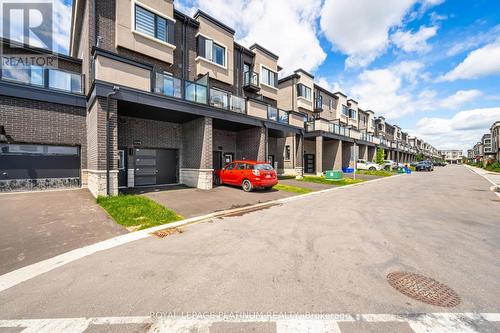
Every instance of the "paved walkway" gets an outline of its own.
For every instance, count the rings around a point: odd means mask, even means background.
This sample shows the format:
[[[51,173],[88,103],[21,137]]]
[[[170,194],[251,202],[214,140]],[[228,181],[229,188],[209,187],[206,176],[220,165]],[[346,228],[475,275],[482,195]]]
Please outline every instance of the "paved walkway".
[[[481,168],[470,166],[465,166],[474,172],[482,176],[492,183],[492,185],[500,187],[500,173],[494,172],[489,171]]]
[[[84,189],[72,190],[0,194],[0,275],[19,268],[57,255],[68,251],[122,234],[127,233],[126,229],[116,224],[98,204],[88,190]]]

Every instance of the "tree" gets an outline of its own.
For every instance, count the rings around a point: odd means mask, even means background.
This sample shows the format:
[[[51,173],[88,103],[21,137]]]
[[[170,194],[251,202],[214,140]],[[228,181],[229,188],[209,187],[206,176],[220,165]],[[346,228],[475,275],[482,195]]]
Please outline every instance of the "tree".
[[[384,162],[385,152],[383,148],[379,147],[378,149],[377,147],[376,158],[375,162],[380,165],[384,164]]]
[[[424,155],[422,153],[418,153],[419,154],[416,154],[415,159],[418,163],[418,161],[423,161],[424,159]]]

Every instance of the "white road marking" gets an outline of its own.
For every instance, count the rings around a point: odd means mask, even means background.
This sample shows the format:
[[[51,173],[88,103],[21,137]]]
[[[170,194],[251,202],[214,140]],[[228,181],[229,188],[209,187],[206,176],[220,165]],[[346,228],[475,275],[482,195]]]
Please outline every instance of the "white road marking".
[[[174,228],[188,225],[214,218],[220,217],[255,208],[272,205],[278,203],[283,203],[306,198],[312,196],[334,191],[340,190],[384,180],[398,177],[405,175],[401,174],[358,183],[304,194],[243,207],[226,210],[201,216],[195,217],[134,232],[119,236],[87,246],[79,248],[19,269],[12,271],[0,276],[0,292],[33,278],[67,264],[93,254],[97,252],[106,250],[138,240],[149,237],[150,233],[167,228]]]
[[[54,333],[81,333],[92,325],[145,324],[151,324],[147,331],[152,333],[173,332],[187,333],[195,331],[199,333],[209,333],[211,326],[215,323],[260,323],[264,322],[275,323],[276,327],[276,333],[342,333],[338,324],[344,322],[398,323],[407,322],[415,333],[478,333],[476,324],[487,322],[500,322],[500,313],[427,313],[422,314],[361,314],[357,315],[341,314],[321,314],[286,316],[254,315],[247,318],[235,316],[210,316],[209,319],[203,318],[174,317],[156,318],[148,316],[124,317],[65,318],[55,319],[38,319],[0,320],[0,328],[24,328],[23,333],[41,332]]]

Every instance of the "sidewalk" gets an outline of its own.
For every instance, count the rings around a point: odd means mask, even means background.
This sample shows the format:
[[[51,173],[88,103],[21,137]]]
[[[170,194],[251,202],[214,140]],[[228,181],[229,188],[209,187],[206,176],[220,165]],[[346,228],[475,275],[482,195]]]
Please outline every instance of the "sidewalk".
[[[467,165],[466,166],[467,168],[488,180],[492,185],[497,187],[496,193],[500,193],[500,173],[493,172],[480,168]]]

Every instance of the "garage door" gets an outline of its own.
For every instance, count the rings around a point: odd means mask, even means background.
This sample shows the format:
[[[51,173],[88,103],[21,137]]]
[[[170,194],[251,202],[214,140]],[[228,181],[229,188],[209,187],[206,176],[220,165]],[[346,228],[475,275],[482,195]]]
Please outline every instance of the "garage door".
[[[178,150],[172,149],[149,149],[135,148],[135,177],[134,182],[136,186],[154,185],[173,184],[178,182]]]
[[[24,189],[28,190],[32,187],[42,187],[44,188],[72,186],[79,186],[80,182],[80,154],[79,147],[69,146],[41,145],[23,144],[0,144],[0,179],[3,190],[15,190]]]

